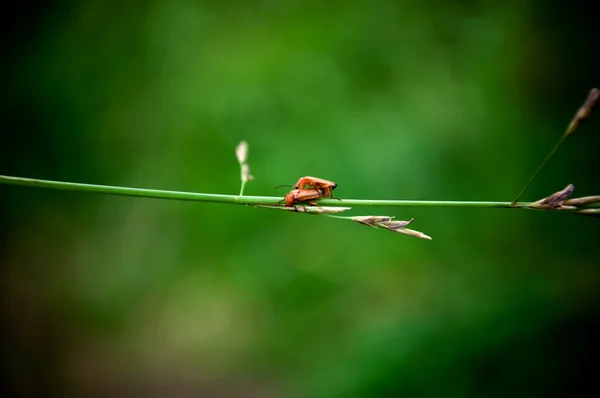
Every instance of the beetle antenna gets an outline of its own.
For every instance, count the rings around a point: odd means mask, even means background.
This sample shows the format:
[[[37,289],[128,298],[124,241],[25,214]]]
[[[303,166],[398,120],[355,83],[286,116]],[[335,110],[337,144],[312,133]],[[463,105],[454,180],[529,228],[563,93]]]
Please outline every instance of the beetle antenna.
[[[274,188],[289,187],[294,187],[291,185],[278,185],[280,186],[275,186]]]

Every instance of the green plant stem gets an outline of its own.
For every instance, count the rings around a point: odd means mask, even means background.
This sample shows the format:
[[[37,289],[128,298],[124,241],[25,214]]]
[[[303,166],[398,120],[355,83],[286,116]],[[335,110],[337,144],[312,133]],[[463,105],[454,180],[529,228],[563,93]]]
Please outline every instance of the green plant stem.
[[[239,196],[243,196],[244,188],[245,190],[246,181],[242,181],[240,191]]]
[[[244,196],[187,192],[111,186],[77,183],[44,180],[0,175],[0,184],[6,184],[51,189],[114,195],[174,200],[208,202],[251,205],[273,205],[281,202],[282,197],[264,196]],[[509,202],[479,201],[432,201],[410,200],[391,200],[345,199],[341,200],[333,199],[322,199],[318,202],[323,205],[379,207],[456,207],[479,208],[521,208],[527,206],[531,203],[521,203],[516,206]]]
[[[124,187],[53,181],[0,175],[0,183],[32,187],[95,193],[114,195],[139,197],[188,201],[216,202],[220,203],[243,204],[275,204],[280,198],[256,196],[243,196],[186,192]]]

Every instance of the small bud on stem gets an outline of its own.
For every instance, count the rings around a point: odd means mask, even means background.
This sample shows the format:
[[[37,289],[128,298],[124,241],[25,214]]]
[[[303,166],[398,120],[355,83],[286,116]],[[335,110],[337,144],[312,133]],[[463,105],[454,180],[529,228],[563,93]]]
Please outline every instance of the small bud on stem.
[[[239,196],[243,195],[245,184],[253,179],[253,177],[250,173],[249,165],[246,163],[248,156],[249,147],[247,141],[241,141],[236,148],[236,156],[238,161],[240,165],[240,169],[241,187]]]

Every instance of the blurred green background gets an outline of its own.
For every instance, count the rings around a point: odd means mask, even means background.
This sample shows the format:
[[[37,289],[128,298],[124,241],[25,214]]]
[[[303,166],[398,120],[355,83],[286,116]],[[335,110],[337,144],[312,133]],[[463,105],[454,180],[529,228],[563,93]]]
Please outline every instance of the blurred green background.
[[[5,389],[14,396],[291,397],[485,397],[570,395],[576,386],[599,390],[590,362],[599,356],[600,266],[598,220],[570,215],[504,210],[464,209],[354,208],[353,215],[384,214],[415,220],[413,227],[434,238],[424,241],[337,220],[227,205],[165,201],[1,186],[1,282]],[[88,183],[231,194],[239,192],[239,168],[233,151],[240,140],[249,141],[252,180],[245,189],[248,195],[285,195],[274,187],[310,174],[338,182],[337,196],[344,198],[511,201],[555,142],[598,78],[597,19],[585,2],[547,1],[329,1],[153,1],[140,2],[94,1],[13,4],[3,15],[1,174]],[[598,194],[599,115],[595,115],[562,148],[524,199],[537,200],[573,182],[576,196]]]

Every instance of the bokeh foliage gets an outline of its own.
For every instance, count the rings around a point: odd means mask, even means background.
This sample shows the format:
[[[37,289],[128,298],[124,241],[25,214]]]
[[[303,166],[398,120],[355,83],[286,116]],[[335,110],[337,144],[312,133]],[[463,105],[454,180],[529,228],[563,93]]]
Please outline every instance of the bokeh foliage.
[[[481,209],[366,209],[370,213],[417,219],[413,226],[434,238],[430,243],[341,221],[235,206],[98,196],[2,186],[2,290],[9,389],[24,397],[50,392],[75,396],[111,396],[193,394],[197,396],[349,397],[401,396],[544,396],[590,382],[587,363],[597,353],[599,264],[597,220],[568,215]],[[384,199],[512,200],[560,134],[597,79],[598,63],[592,13],[563,1],[460,2],[151,1],[139,4],[118,2],[56,2],[36,9],[22,5],[6,15],[2,110],[3,142],[0,163],[2,174],[101,184],[233,194],[239,191],[239,171],[233,151],[239,140],[249,141],[252,181],[246,187],[247,195],[285,194],[272,186],[292,183],[305,174],[337,181],[339,197]],[[573,182],[577,196],[598,194],[598,120],[597,114],[560,151],[525,198],[535,201]]]

